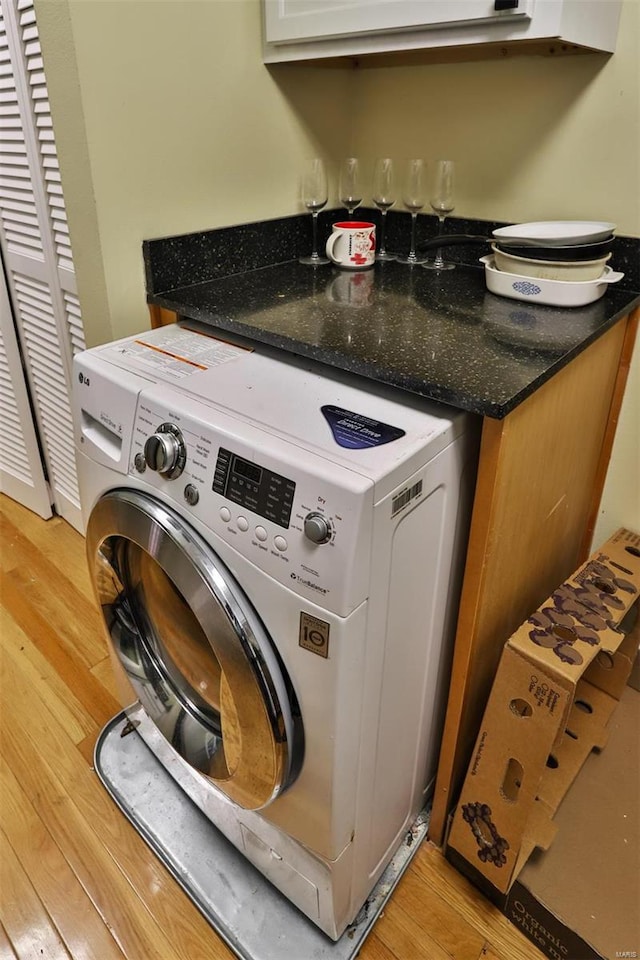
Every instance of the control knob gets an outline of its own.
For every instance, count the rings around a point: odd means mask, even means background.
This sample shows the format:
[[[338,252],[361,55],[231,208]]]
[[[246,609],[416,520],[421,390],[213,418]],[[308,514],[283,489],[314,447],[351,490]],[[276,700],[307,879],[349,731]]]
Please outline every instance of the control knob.
[[[311,512],[304,518],[304,533],[306,537],[314,543],[321,544],[328,542],[331,538],[332,530],[331,524],[323,514]]]
[[[153,435],[148,438],[144,447],[144,458],[148,467],[152,470],[169,479],[174,479],[182,473],[186,462],[186,450],[181,433],[173,424],[162,424]]]

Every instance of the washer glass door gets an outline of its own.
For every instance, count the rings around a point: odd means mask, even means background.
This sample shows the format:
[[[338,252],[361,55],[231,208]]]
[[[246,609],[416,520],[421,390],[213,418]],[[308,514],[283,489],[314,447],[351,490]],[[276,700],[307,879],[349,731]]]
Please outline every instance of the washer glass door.
[[[269,804],[292,782],[300,768],[303,748],[302,726],[297,702],[276,650],[263,625],[238,583],[207,543],[172,510],[149,497],[128,489],[106,494],[95,506],[87,527],[87,549],[94,585],[111,644],[138,699],[168,742],[192,766],[210,778],[234,801],[251,810]]]

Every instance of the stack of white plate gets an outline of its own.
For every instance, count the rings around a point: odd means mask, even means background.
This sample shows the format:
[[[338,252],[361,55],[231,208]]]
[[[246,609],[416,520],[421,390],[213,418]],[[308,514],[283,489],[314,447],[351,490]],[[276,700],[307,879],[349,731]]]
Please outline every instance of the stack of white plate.
[[[562,306],[581,306],[599,299],[607,289],[608,284],[618,282],[625,274],[614,272],[607,264],[610,258],[615,224],[603,222],[575,221],[545,221],[508,226],[493,231],[492,255],[483,257],[487,286],[493,293],[521,300],[536,300],[541,303]]]

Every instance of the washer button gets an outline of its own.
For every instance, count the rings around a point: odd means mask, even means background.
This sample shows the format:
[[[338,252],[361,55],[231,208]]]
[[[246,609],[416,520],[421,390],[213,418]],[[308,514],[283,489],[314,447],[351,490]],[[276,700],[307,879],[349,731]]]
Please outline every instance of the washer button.
[[[134,459],[135,470],[140,473],[144,473],[146,469],[146,460],[143,453],[137,453]]]
[[[249,526],[248,520],[243,516],[239,516],[236,522],[238,527],[242,532],[246,532],[248,530]]]
[[[266,541],[268,537],[267,529],[260,525],[255,528],[255,535],[258,540],[262,542]]]
[[[184,489],[184,497],[186,501],[189,505],[194,506],[198,503],[199,499],[199,492],[195,485],[191,484],[187,484]]]
[[[288,547],[288,544],[285,538],[279,535],[274,538],[274,544],[276,548],[280,551],[286,551]]]
[[[220,518],[227,524],[231,519],[231,514],[230,510],[226,507],[221,507],[219,511]]]

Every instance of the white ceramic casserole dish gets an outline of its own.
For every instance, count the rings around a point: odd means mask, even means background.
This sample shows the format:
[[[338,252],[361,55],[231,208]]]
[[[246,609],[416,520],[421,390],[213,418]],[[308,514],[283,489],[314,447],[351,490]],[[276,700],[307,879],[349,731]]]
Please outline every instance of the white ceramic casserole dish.
[[[542,279],[557,281],[571,281],[578,282],[594,280],[599,278],[603,275],[607,262],[611,258],[611,253],[597,259],[584,261],[556,261],[527,258],[508,253],[492,244],[492,248],[496,268],[504,272]]]
[[[504,272],[497,269],[493,256],[485,256],[479,260],[485,267],[485,278],[487,287],[492,293],[514,299],[556,306],[582,306],[595,301],[603,296],[609,284],[618,282],[624,277],[624,273],[614,271],[606,266],[602,277],[587,281],[560,281],[528,277],[524,275]]]

